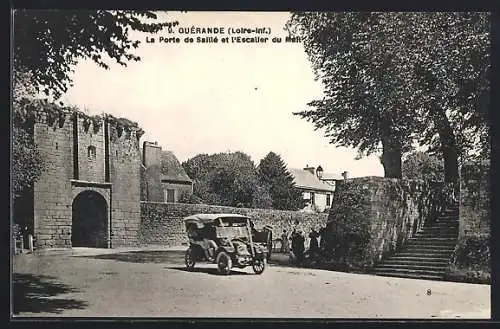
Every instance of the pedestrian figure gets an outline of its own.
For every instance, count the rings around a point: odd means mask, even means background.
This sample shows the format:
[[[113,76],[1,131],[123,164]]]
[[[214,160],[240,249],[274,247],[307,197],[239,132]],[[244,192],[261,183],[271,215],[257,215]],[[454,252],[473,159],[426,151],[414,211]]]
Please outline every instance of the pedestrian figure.
[[[303,236],[302,231],[299,231],[297,234],[297,239],[296,237],[297,243],[296,241],[297,245],[296,250],[297,248],[296,256],[299,263],[300,263],[303,261],[304,257],[305,246],[304,245],[305,241],[305,237]]]
[[[311,228],[311,231],[309,235],[310,241],[309,251],[311,256],[314,257],[318,254],[319,249],[318,242],[317,238],[318,240],[319,235],[314,228]]]
[[[321,229],[320,227],[319,234],[320,240],[319,244],[320,250],[322,250],[326,249],[326,238],[325,240],[326,233],[326,229],[327,228],[323,227]]]
[[[326,255],[327,248],[326,233],[326,227],[322,227],[319,231],[320,240],[319,245],[320,252],[324,258]]]
[[[289,244],[287,231],[284,229],[282,234],[281,237],[282,242],[281,247],[281,252],[286,254],[289,253]]]

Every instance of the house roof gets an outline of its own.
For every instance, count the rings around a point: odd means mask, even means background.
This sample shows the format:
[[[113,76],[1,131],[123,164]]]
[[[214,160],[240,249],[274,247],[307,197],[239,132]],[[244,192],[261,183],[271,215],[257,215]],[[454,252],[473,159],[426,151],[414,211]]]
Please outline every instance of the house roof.
[[[342,180],[344,179],[342,175],[342,174],[327,173],[323,173],[322,179],[325,180]]]
[[[181,164],[176,157],[171,151],[161,151],[161,180],[167,180],[183,182],[193,182],[186,173],[184,169]]]
[[[292,168],[288,171],[294,176],[294,180],[296,187],[306,189],[322,191],[333,192],[334,188],[333,186],[324,182],[319,179],[315,175],[308,171],[301,169]]]

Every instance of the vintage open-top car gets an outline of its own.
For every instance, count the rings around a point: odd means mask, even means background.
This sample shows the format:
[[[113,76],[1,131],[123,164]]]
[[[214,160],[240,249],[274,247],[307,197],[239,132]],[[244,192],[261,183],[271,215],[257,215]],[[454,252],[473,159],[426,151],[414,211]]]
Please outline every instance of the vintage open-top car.
[[[189,240],[189,247],[185,255],[185,264],[188,270],[193,270],[196,262],[205,261],[216,263],[218,268],[218,272],[222,274],[229,274],[232,267],[243,268],[251,266],[256,274],[260,274],[265,270],[268,253],[268,243],[271,239],[271,231],[268,226],[261,231],[256,230],[252,222],[249,217],[235,214],[197,214],[184,218],[184,222]]]

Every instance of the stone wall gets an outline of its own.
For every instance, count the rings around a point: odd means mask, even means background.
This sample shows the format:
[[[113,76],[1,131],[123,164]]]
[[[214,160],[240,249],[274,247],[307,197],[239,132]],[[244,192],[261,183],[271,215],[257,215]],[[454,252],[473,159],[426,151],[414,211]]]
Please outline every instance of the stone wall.
[[[77,136],[78,142],[78,179],[80,180],[92,182],[105,182],[105,138],[104,134],[103,123],[96,126],[91,122],[86,126],[84,118],[78,118],[78,132]],[[90,152],[89,147],[94,149],[96,153]]]
[[[37,247],[66,247],[71,246],[72,192],[71,180],[73,176],[73,121],[68,114],[62,123],[57,120],[52,124],[47,122],[47,117],[46,113],[41,113],[40,117],[34,125],[34,140],[40,151],[46,166],[39,179],[34,185],[34,236],[36,240]]]
[[[250,216],[258,229],[268,225],[273,226],[274,238],[278,237],[285,228],[289,234],[295,226],[296,227],[308,233],[311,227],[319,228],[325,226],[328,215],[325,213],[314,213],[295,211],[284,211],[265,209],[238,208],[208,205],[194,204],[170,203],[141,202],[141,226],[139,234],[139,240],[142,245],[180,245],[188,243],[182,219],[187,216],[199,213],[235,213]]]
[[[466,276],[468,280],[475,280],[472,276],[489,277],[491,269],[490,260],[490,230],[491,216],[489,163],[484,162],[482,163],[471,163],[463,165],[461,169],[460,185],[459,224],[459,241],[453,256],[453,264],[452,271],[454,275]]]
[[[390,254],[397,250],[420,229],[429,222],[433,221],[453,198],[453,189],[444,189],[442,184],[419,181],[392,179],[377,177],[363,177],[340,182],[334,194],[334,201],[329,216],[327,228],[327,243],[334,261],[347,263],[356,268],[363,270],[369,270],[385,256]]]
[[[82,192],[91,190],[100,194],[106,200],[107,218],[111,225],[109,232],[112,247],[131,245],[137,244],[137,238],[140,222],[140,167],[141,161],[138,140],[134,128],[119,133],[115,127],[108,124],[106,132],[104,120],[96,127],[89,121],[87,126],[83,118],[78,118],[76,125],[74,116],[70,113],[50,123],[45,113],[41,112],[34,125],[34,141],[38,146],[46,165],[39,179],[34,185],[33,213],[34,233],[37,248],[56,247],[71,247],[72,221],[72,207],[74,199]],[[109,181],[107,181],[106,163],[109,163]],[[93,148],[89,155],[89,146]],[[105,155],[107,145],[109,153]]]
[[[110,180],[112,184],[111,217],[111,235],[112,247],[129,246],[138,244],[137,238],[140,224],[140,179],[141,157],[139,146],[139,142],[135,130],[128,131],[124,130],[120,132],[117,128],[109,125],[109,144]]]

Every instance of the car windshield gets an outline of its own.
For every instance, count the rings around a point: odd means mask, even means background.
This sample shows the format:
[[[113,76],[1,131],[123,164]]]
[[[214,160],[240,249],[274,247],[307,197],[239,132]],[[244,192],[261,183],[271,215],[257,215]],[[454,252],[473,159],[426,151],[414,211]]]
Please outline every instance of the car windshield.
[[[218,225],[216,227],[216,234],[218,238],[247,238],[249,234],[247,226],[247,218],[221,218]]]

